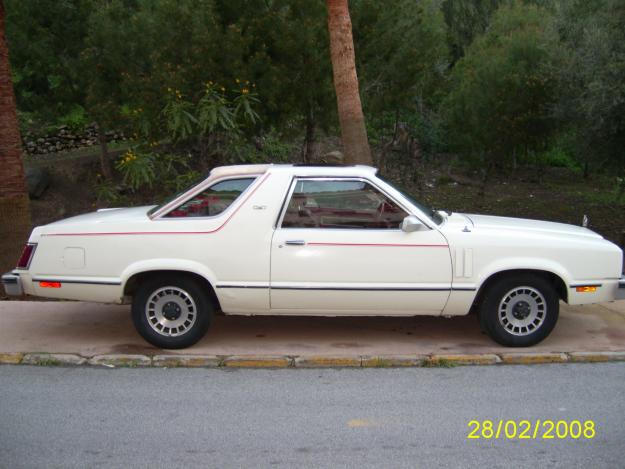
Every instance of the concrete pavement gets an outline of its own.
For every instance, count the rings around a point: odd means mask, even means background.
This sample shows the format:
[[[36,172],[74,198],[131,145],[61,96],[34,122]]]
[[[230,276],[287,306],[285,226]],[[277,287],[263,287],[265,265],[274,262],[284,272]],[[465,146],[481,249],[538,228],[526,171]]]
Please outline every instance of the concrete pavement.
[[[265,317],[218,316],[206,337],[193,347],[179,351],[163,351],[148,344],[134,331],[128,306],[106,305],[76,302],[1,301],[0,306],[0,354],[5,356],[4,362],[22,361],[24,353],[71,354],[89,358],[100,355],[135,355],[139,357],[161,355],[195,357],[217,357],[211,362],[200,366],[224,365],[223,357],[229,357],[230,366],[255,366],[247,362],[251,356],[265,358],[264,366],[277,367],[297,364],[291,357],[297,357],[300,366],[376,366],[376,359],[379,366],[415,365],[419,357],[435,355],[439,362],[464,364],[509,362],[516,363],[571,361],[577,356],[580,362],[613,359],[625,360],[625,301],[578,307],[562,306],[560,318],[555,330],[547,340],[529,349],[510,349],[497,345],[481,332],[475,315],[450,319],[427,317],[405,318],[379,317],[375,318]],[[148,364],[141,357],[131,361],[135,365]],[[537,354],[538,358],[526,357],[527,353]]]

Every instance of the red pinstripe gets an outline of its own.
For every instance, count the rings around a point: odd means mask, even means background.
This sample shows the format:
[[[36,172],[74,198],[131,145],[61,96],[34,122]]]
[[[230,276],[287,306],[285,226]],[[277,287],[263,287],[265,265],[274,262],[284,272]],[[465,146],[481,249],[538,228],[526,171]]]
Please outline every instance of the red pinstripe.
[[[376,247],[430,247],[445,248],[449,246],[445,244],[401,244],[367,243],[325,243],[311,242],[306,245],[315,246],[353,246]]]
[[[82,233],[58,233],[44,234],[41,236],[100,236],[123,235],[169,235],[192,234],[211,234],[219,231],[226,226],[226,225],[268,178],[271,174],[267,173],[261,180],[259,184],[251,191],[241,203],[220,226],[212,230],[206,231],[166,231],[126,232],[104,232]]]

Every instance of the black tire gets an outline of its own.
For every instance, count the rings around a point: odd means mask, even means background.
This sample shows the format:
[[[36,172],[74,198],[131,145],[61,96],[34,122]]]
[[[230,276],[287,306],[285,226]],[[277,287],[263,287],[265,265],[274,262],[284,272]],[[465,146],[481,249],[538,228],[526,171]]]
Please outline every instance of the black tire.
[[[194,279],[183,275],[178,276],[169,275],[150,278],[140,284],[133,298],[132,307],[132,317],[136,330],[147,342],[158,347],[166,349],[179,349],[188,347],[198,342],[206,333],[211,323],[214,312],[214,307],[204,286],[199,285]]]
[[[529,274],[520,274],[503,278],[486,287],[479,309],[479,316],[481,327],[493,340],[502,345],[510,347],[526,347],[539,343],[549,335],[555,326],[559,315],[559,297],[554,287],[549,280],[541,276]]]

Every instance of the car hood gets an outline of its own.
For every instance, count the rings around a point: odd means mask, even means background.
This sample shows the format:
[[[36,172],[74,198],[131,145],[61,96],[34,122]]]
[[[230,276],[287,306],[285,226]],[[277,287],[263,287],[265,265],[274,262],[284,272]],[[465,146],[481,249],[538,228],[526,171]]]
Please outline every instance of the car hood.
[[[520,233],[530,233],[550,235],[560,235],[581,237],[598,239],[602,239],[602,236],[584,227],[574,225],[536,220],[494,216],[471,214],[459,214],[467,218],[476,230],[497,230],[514,231]]]
[[[93,225],[110,223],[131,222],[143,221],[147,220],[147,213],[154,206],[143,206],[139,207],[102,209],[95,212],[80,215],[61,220],[50,224],[48,226],[56,227],[60,225]]]

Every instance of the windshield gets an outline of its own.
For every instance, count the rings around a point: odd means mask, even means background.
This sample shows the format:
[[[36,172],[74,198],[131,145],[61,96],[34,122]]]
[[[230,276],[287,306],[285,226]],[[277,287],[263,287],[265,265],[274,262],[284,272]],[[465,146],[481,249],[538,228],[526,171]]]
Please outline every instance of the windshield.
[[[408,192],[401,187],[396,184],[392,183],[382,176],[377,173],[377,177],[386,183],[394,188],[399,192],[415,206],[434,221],[438,225],[440,225],[444,219],[437,211],[419,202]]]

